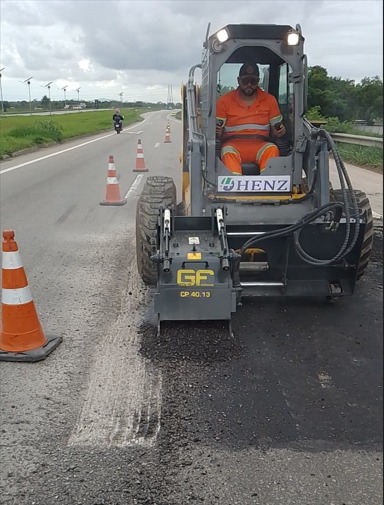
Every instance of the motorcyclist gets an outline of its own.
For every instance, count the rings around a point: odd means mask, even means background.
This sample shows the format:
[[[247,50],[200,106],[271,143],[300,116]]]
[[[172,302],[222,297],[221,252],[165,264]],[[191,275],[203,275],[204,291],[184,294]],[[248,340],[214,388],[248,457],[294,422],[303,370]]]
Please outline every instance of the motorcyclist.
[[[114,125],[115,124],[121,122],[121,125],[124,119],[124,116],[120,113],[120,109],[118,108],[116,108],[112,118],[113,118]]]

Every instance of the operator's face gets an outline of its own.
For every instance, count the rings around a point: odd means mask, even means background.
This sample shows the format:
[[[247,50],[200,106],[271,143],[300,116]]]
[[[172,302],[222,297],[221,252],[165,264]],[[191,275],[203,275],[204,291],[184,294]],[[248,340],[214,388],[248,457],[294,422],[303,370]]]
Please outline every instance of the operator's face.
[[[255,95],[257,88],[259,80],[260,79],[255,76],[243,76],[237,78],[240,91],[245,97],[251,97]]]

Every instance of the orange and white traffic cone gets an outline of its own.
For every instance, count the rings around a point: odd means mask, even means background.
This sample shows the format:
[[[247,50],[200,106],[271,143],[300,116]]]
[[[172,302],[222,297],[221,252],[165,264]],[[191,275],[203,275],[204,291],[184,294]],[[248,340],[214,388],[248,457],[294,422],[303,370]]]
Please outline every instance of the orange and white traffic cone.
[[[108,177],[117,177],[117,175],[116,168],[114,163],[114,159],[113,155],[109,155],[108,168]]]
[[[136,161],[136,165],[134,169],[133,168],[133,172],[147,172],[148,170],[145,166],[144,156],[141,141],[142,140],[138,139],[137,154]]]
[[[22,361],[35,362],[45,359],[62,341],[62,337],[46,337],[39,321],[26,276],[21,260],[17,244],[14,238],[14,230],[4,230],[3,234],[2,253],[2,329],[0,337],[0,361]]]
[[[170,132],[170,131],[167,127],[166,130],[164,143],[171,143]]]
[[[100,202],[100,205],[107,206],[118,206],[124,205],[128,200],[121,198],[120,190],[113,156],[110,154],[109,159],[107,176],[106,191],[106,196],[104,201]]]
[[[167,124],[167,129],[170,133],[171,132],[170,123],[168,119]]]

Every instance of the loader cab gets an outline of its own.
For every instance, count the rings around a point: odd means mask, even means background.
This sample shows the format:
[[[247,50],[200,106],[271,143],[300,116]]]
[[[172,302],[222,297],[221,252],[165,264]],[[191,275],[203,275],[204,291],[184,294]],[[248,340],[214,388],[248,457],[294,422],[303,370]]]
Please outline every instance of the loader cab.
[[[228,25],[211,35],[207,32],[201,64],[194,65],[190,70],[188,82],[182,93],[184,134],[183,147],[183,200],[188,201],[186,206],[191,209],[192,215],[200,215],[208,200],[217,197],[216,202],[220,197],[240,199],[270,198],[274,201],[295,198],[298,193],[302,194],[302,185],[307,132],[303,121],[306,104],[307,63],[303,48],[304,39],[299,25],[294,28],[288,25]],[[287,147],[284,152],[279,151],[279,156],[270,159],[261,176],[255,163],[243,167],[243,176],[263,177],[261,191],[259,182],[253,180],[249,183],[231,173],[221,160],[220,151],[216,136],[216,104],[219,96],[237,87],[237,77],[244,62],[254,62],[258,64],[260,75],[259,86],[277,99],[287,133]],[[284,183],[284,191],[269,190],[278,176]],[[196,84],[195,70],[200,76],[200,83]],[[234,192],[233,184],[239,188]]]
[[[273,95],[276,99],[283,117],[283,122],[287,131],[287,134],[284,140],[284,144],[280,144],[279,151],[281,157],[288,156],[292,151],[294,127],[293,120],[293,85],[289,78],[289,74],[292,73],[292,68],[285,62],[273,61],[277,58],[271,58],[271,62],[258,64],[260,76],[259,87],[263,90]],[[218,71],[216,76],[217,84],[216,101],[221,96],[237,88],[238,87],[237,80],[240,68],[243,62],[239,63],[225,62]],[[244,175],[260,175],[259,166],[255,163],[242,163],[242,170]],[[220,161],[220,143],[216,141],[216,154]]]
[[[220,159],[220,147],[215,136],[216,104],[218,98],[229,91],[237,88],[237,79],[241,65],[247,61],[258,63],[260,78],[259,87],[275,97],[278,103],[287,132],[284,146],[279,145],[279,156],[271,159],[263,172],[263,176],[275,177],[283,176],[289,181],[291,193],[302,183],[302,162],[301,155],[294,148],[302,134],[303,124],[306,66],[303,51],[303,38],[298,24],[295,29],[289,26],[275,25],[228,25],[206,39],[206,54],[202,64],[202,129],[207,138],[206,165],[208,169],[207,180],[216,181],[219,193],[220,189],[218,178],[232,175]],[[243,175],[260,175],[259,167],[255,164],[242,164]],[[296,36],[294,43],[288,43],[290,34]]]

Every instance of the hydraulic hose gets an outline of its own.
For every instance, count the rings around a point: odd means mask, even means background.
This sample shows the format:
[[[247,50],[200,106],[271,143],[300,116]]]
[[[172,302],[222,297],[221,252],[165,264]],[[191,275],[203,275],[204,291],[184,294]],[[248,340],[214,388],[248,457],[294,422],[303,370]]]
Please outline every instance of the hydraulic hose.
[[[294,241],[296,250],[299,256],[306,262],[313,265],[327,265],[345,257],[349,254],[355,245],[358,239],[360,226],[360,213],[356,197],[349,177],[339,153],[333,140],[329,133],[325,130],[321,128],[317,132],[326,138],[329,147],[334,157],[341,187],[342,190],[344,210],[346,218],[346,232],[343,243],[337,253],[331,258],[325,260],[317,258],[307,253],[302,247],[300,243],[300,235],[302,227],[294,232]],[[355,219],[354,233],[351,241],[351,219]]]
[[[325,129],[317,129],[318,134],[325,137],[334,157],[342,191],[343,198],[343,202],[331,202],[313,211],[293,225],[287,227],[281,230],[274,230],[266,233],[261,236],[255,236],[245,242],[240,251],[241,256],[249,248],[257,243],[269,238],[285,236],[293,234],[295,248],[297,253],[304,262],[313,265],[327,265],[335,262],[347,256],[352,250],[358,240],[360,225],[360,212],[357,201],[351,182],[339,153],[331,136]],[[334,216],[338,215],[338,222],[344,210],[346,221],[346,232],[343,243],[337,253],[330,258],[326,259],[316,258],[305,251],[301,245],[300,240],[300,233],[305,226],[319,218],[327,214],[334,209]],[[318,174],[318,169],[316,165],[313,181],[310,190],[311,194],[314,190],[315,184]],[[355,220],[354,232],[351,239],[351,219]],[[305,119],[304,121],[312,128],[314,128]]]

